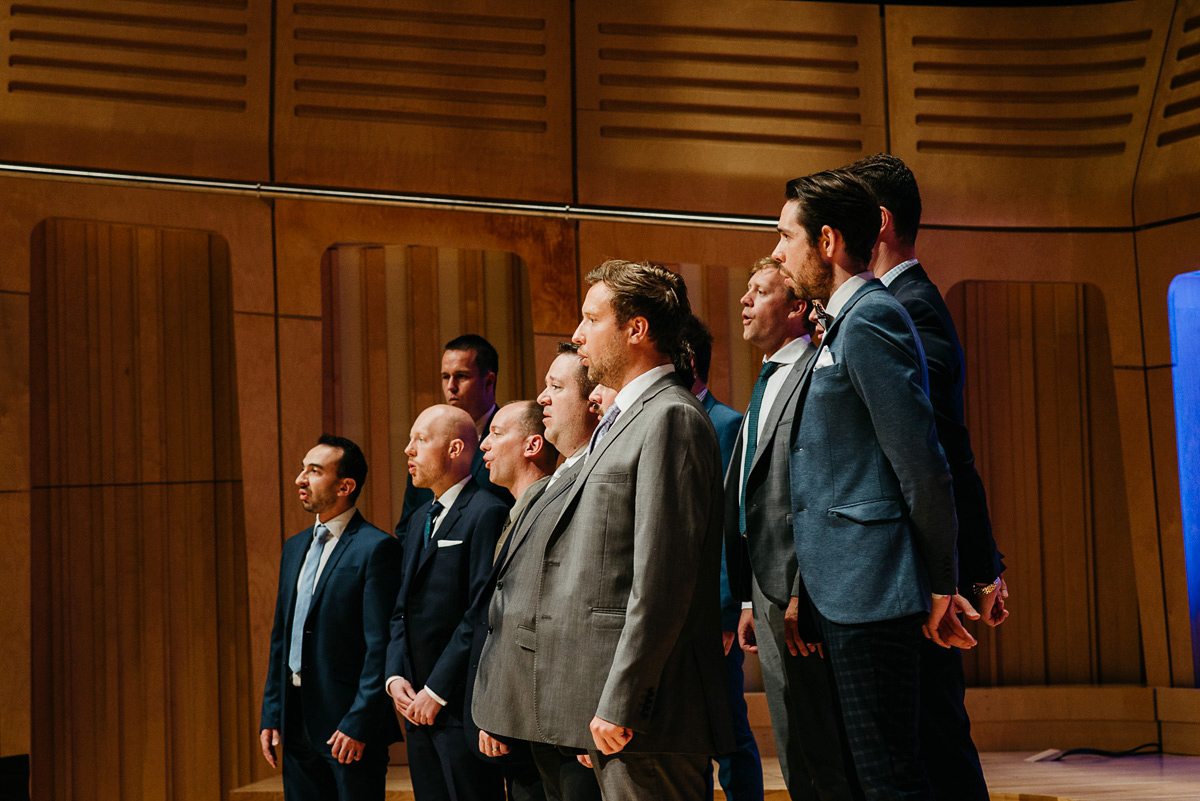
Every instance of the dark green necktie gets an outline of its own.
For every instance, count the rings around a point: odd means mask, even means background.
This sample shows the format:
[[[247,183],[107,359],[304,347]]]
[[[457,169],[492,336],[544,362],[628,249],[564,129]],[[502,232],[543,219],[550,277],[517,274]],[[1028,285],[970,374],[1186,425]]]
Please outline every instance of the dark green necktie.
[[[760,412],[768,379],[781,364],[769,361],[764,363],[753,388],[751,400],[747,412],[747,427],[742,482],[741,500],[739,506],[739,531],[744,535],[746,531],[746,488],[757,445]]]

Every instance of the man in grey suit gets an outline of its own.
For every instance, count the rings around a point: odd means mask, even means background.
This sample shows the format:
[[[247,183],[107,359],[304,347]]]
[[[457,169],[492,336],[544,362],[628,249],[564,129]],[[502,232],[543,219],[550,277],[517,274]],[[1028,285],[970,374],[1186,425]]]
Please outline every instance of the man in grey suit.
[[[880,211],[867,187],[846,171],[828,171],[790,181],[778,225],[780,240],[773,255],[800,296],[824,300],[829,319],[821,347],[801,382],[790,464],[793,531],[800,575],[812,601],[815,621],[830,662],[858,779],[868,799],[929,799],[933,796],[917,747],[921,631],[942,645],[939,629],[956,588],[955,543],[957,529],[950,473],[940,445],[928,396],[924,357],[910,317],[867,268],[880,225]]]
[[[479,751],[488,756],[502,756],[517,746],[493,735],[507,732],[537,730],[534,721],[514,719],[526,711],[530,678],[533,672],[533,652],[527,649],[527,633],[536,629],[538,588],[542,567],[542,552],[566,494],[582,466],[587,445],[600,419],[589,407],[588,396],[595,385],[589,380],[573,343],[559,343],[559,352],[545,376],[545,388],[536,400],[541,404],[545,439],[567,458],[550,477],[530,486],[522,495],[495,566],[493,588],[486,610],[487,636],[479,657],[472,709],[476,724],[483,730],[479,738]],[[548,797],[568,801],[597,801],[601,796],[593,772],[578,762],[574,753],[541,742],[527,742]]]
[[[580,324],[574,336],[591,378],[619,391],[595,434],[586,459],[542,550],[535,627],[521,634],[522,646],[533,653],[532,688],[510,713],[514,736],[588,751],[605,798],[704,799],[709,755],[733,750],[721,644],[718,593],[721,547],[720,455],[715,432],[700,403],[676,380],[669,356],[678,350],[680,333],[691,311],[683,279],[659,266],[610,260],[591,271]]]
[[[755,263],[742,300],[743,338],[766,354],[747,414],[739,432],[725,483],[726,551],[741,556],[741,570],[731,575],[735,594],[744,604],[737,632],[743,650],[758,653],[782,775],[793,799],[841,800],[856,797],[857,785],[849,776],[850,761],[843,759],[844,742],[825,663],[814,651],[815,635],[807,593],[801,584],[789,518],[791,490],[789,464],[796,395],[815,350],[809,341],[808,305],[786,283],[775,260],[767,256]]]

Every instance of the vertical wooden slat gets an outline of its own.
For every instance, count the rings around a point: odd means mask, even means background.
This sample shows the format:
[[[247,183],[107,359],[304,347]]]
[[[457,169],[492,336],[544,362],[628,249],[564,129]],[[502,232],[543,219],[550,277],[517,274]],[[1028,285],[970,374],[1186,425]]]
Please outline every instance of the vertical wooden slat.
[[[361,303],[363,384],[362,391],[367,431],[361,446],[365,449],[370,469],[366,490],[359,500],[367,517],[386,529],[391,509],[391,472],[388,458],[390,437],[389,422],[389,396],[390,386],[387,355],[388,335],[384,248],[364,249],[362,262],[363,274]]]
[[[413,246],[408,248],[408,314],[413,335],[410,341],[410,384],[412,397],[413,418],[430,405],[442,402],[439,379],[441,351],[439,306],[438,301],[439,289],[436,251],[432,248]]]

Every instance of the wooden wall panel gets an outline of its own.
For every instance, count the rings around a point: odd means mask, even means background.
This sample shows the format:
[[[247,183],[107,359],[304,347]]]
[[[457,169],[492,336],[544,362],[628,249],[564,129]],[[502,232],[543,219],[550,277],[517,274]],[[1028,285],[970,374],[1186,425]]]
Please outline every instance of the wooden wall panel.
[[[579,202],[587,204],[729,212],[743,214],[777,214],[787,179],[885,150],[883,49],[877,6],[866,4],[796,3],[761,0],[746,2],[639,3],[628,0],[582,0],[576,3],[577,162]]]
[[[920,178],[925,202],[925,223],[996,226],[1130,226],[1130,197],[1174,5],[1173,0],[1134,0],[1091,6],[1008,8],[890,6],[886,7],[890,150],[904,159]]]
[[[529,0],[518,7],[495,0],[472,0],[448,6],[424,0],[369,5],[344,1],[331,3],[278,3],[274,149],[278,181],[373,188],[462,196],[480,196],[569,202],[571,198],[570,5],[550,0]]]
[[[1156,88],[1153,108],[1146,129],[1141,161],[1136,177],[1134,214],[1137,224],[1146,224],[1200,212],[1200,0],[1178,0]]]
[[[1099,687],[1036,687],[974,688],[967,691],[966,705],[972,721],[972,736],[981,751],[1014,750],[1039,750],[1048,746],[1065,750],[1078,747],[1124,750],[1158,740],[1158,726],[1155,713],[1155,692],[1152,688],[1123,686]]]
[[[56,4],[10,2],[0,20],[0,77],[6,90],[6,101],[0,108],[0,158],[17,161],[248,180],[268,180],[268,151],[271,33],[270,3],[263,0],[157,5],[129,0],[64,0]]]
[[[207,232],[152,229],[59,219],[45,221],[33,235],[41,241],[31,299],[34,457],[32,528],[46,533],[33,544],[31,573],[44,598],[33,612],[35,793],[58,798],[212,798],[250,777],[248,761],[239,752],[239,733],[254,725],[246,607],[245,543],[242,512],[229,258],[224,242]]]
[[[1137,595],[1119,432],[1109,424],[1116,416],[1116,397],[1103,301],[1097,291],[1080,285],[988,283],[970,283],[956,287],[950,295],[968,363],[967,416],[980,472],[986,484],[994,529],[1009,566],[1006,576],[1013,589],[1014,616],[999,631],[986,633],[987,651],[965,655],[974,682],[984,684],[1051,684],[1141,682],[1143,675],[1140,641],[1129,634],[1138,628],[1138,612],[1127,600]]]

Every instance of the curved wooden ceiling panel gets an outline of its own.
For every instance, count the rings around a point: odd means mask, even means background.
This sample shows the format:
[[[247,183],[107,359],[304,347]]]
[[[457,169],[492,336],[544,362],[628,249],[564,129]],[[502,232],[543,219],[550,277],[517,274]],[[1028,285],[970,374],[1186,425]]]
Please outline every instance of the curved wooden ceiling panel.
[[[569,4],[547,0],[533,0],[519,4],[482,0],[454,3],[452,9],[428,0],[281,3],[278,11],[275,148],[277,178],[281,181],[526,200],[569,201],[571,193],[570,132],[570,43]]]
[[[0,70],[7,96],[0,108],[0,159],[221,178],[267,180],[271,27],[269,4],[238,0],[202,0],[150,3],[127,0],[58,0],[54,3],[11,3],[0,21]]]
[[[580,203],[769,215],[777,213],[786,180],[808,172],[846,163],[884,148],[882,44],[877,6],[760,0],[735,4],[712,2],[663,4],[615,0],[580,0],[576,3],[577,163]]]
[[[906,160],[922,181],[926,222],[967,225],[1100,227],[1130,225],[1132,188],[1173,6],[1168,0],[1143,0],[1103,5],[1049,8],[928,8],[888,6],[887,11],[888,96],[892,151]]]
[[[1184,0],[1178,5],[1164,56],[1137,181],[1135,215],[1137,223],[1144,224],[1200,212],[1200,0]]]

